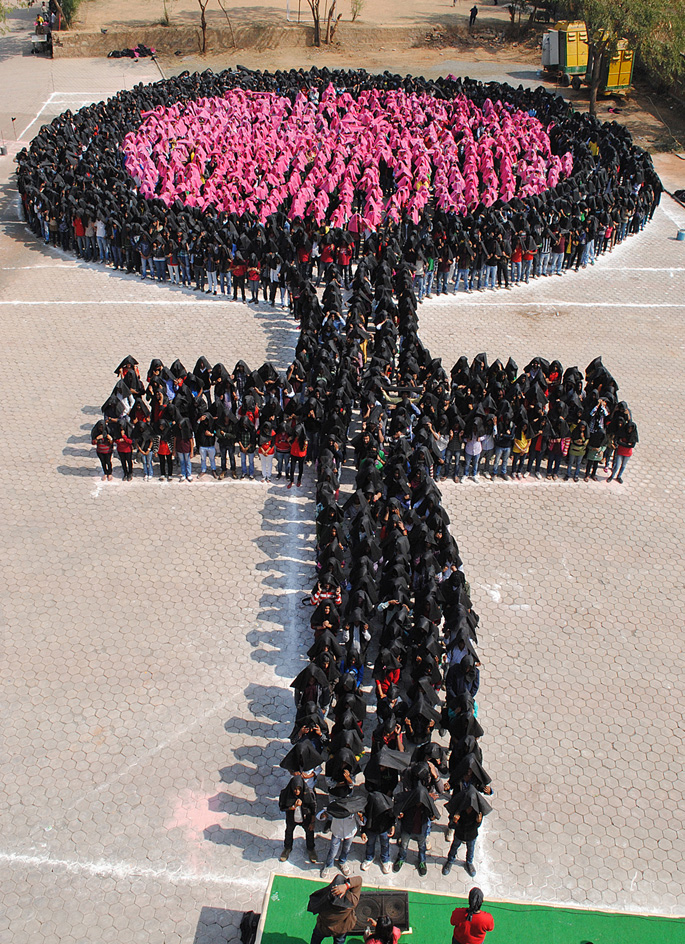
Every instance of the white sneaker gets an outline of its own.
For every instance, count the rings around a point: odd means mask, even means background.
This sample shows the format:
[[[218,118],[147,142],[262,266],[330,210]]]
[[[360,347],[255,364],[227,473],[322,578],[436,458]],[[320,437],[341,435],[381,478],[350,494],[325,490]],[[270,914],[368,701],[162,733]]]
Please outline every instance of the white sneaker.
[[[361,863],[360,867],[362,871],[366,871],[369,869],[372,864],[372,860],[365,860]]]
[[[343,876],[348,877],[351,873],[350,866],[346,863],[338,863],[339,869]]]
[[[328,881],[331,877],[332,869],[327,867],[324,865],[320,871],[320,879]]]
[[[426,842],[426,850],[431,852],[432,848],[432,842],[430,838],[431,837],[429,837]]]
[[[391,872],[392,866],[391,862],[381,863],[381,869],[383,874],[388,874]]]

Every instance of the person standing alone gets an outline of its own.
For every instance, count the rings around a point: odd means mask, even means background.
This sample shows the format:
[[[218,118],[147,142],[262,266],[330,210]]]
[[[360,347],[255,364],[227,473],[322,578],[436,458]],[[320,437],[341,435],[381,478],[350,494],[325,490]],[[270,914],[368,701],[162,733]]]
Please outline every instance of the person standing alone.
[[[469,891],[468,908],[456,908],[451,917],[451,923],[454,928],[453,935],[453,944],[482,944],[488,931],[494,930],[494,920],[491,914],[481,910],[484,899],[484,895],[480,888],[474,887]]]

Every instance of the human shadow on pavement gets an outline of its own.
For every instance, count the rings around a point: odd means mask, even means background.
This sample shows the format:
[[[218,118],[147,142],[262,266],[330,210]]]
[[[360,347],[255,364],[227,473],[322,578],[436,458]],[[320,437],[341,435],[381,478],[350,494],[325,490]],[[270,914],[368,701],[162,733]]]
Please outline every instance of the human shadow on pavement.
[[[274,839],[268,839],[260,837],[239,828],[225,828],[217,824],[204,829],[203,834],[205,839],[214,843],[243,849],[242,859],[252,862],[263,862],[277,857],[282,848],[282,838]]]
[[[259,798],[252,800],[242,797],[236,797],[223,791],[208,799],[208,807],[211,812],[222,813],[232,815],[251,816],[263,820],[280,821],[282,818],[276,805]]]
[[[237,910],[203,906],[201,909],[195,934],[192,944],[227,944],[240,941],[240,923],[244,913]]]

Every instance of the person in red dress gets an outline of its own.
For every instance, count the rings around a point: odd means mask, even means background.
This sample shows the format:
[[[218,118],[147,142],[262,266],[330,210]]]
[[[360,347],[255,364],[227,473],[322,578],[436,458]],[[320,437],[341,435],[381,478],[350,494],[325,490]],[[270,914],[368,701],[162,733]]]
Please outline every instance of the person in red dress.
[[[484,900],[484,895],[480,888],[474,887],[470,890],[468,900],[469,904],[468,908],[456,908],[451,917],[451,923],[454,927],[453,936],[453,944],[482,944],[488,931],[494,930],[494,920],[491,914],[480,910]]]

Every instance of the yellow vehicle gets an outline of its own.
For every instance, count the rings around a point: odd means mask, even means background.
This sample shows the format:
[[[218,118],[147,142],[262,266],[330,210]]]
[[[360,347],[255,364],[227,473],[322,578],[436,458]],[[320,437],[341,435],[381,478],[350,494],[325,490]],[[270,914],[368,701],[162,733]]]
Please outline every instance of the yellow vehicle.
[[[574,76],[584,76],[587,70],[589,52],[587,30],[584,22],[580,21],[562,23],[555,29],[546,31],[543,36],[542,47],[542,63],[543,69],[558,78],[562,86],[567,87],[571,84]]]
[[[632,81],[634,58],[634,52],[630,49],[626,40],[620,40],[614,56],[605,60],[601,68],[600,91],[605,92],[612,92],[621,91],[629,88]],[[592,72],[592,51],[588,59],[585,81],[589,83]]]
[[[592,68],[592,51],[589,46],[586,25],[580,21],[559,24],[557,29],[546,31],[543,36],[542,47],[542,66],[544,71],[556,78],[563,87],[571,86],[578,91],[584,81],[589,84]],[[603,63],[601,75],[600,92],[614,92],[624,90],[630,87],[633,73],[634,55],[626,40],[620,40],[616,54]]]

